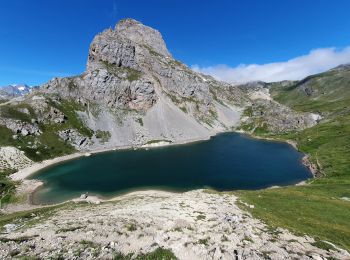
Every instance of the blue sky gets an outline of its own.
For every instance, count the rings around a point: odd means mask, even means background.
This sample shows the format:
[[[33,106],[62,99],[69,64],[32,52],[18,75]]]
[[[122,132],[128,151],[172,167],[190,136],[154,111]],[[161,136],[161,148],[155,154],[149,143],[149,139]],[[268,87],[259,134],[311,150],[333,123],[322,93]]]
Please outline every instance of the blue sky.
[[[332,61],[318,70],[326,69],[330,66],[350,58],[350,50],[346,49],[350,44],[350,21],[349,17],[350,1],[302,0],[279,1],[275,0],[220,0],[216,1],[210,0],[193,1],[175,0],[122,1],[116,0],[5,0],[0,2],[0,85],[16,83],[41,84],[53,77],[78,74],[84,71],[89,45],[95,34],[109,27],[113,27],[120,18],[131,17],[160,30],[173,56],[198,70],[232,81],[246,74],[252,75],[252,79],[259,79],[259,75],[266,75],[265,69],[270,68],[265,66],[275,62],[281,62],[279,67],[291,60],[303,56],[308,59],[313,49],[320,49],[317,55],[325,55],[322,51],[327,50]],[[242,67],[253,69],[241,72]],[[250,64],[260,64],[260,66],[252,68]],[[304,67],[306,62],[301,62],[300,67]],[[280,73],[279,77],[288,76]],[[336,49],[323,49],[332,47]]]

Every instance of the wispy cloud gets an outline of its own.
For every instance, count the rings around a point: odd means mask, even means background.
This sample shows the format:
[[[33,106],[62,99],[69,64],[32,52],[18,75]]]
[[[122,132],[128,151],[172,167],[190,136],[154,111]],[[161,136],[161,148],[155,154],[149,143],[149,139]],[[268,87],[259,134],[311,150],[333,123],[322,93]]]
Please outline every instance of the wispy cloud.
[[[117,1],[113,1],[112,9],[111,14],[112,19],[116,19],[118,14],[118,5]]]
[[[236,67],[230,67],[226,65],[217,65],[206,67],[202,67],[198,65],[193,65],[192,68],[199,72],[210,75],[220,80],[235,83],[262,80],[260,81],[270,82],[286,80],[299,80],[309,75],[319,73],[327,70],[341,64],[350,63],[350,46],[342,49],[330,48],[321,48],[310,51],[308,54],[291,59],[287,61],[264,64],[242,64]]]

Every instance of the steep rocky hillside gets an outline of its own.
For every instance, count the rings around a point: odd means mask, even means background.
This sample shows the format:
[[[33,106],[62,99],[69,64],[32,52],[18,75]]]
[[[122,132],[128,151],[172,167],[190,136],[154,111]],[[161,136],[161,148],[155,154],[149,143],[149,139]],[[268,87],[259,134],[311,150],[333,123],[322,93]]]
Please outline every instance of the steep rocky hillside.
[[[280,133],[278,134],[302,130],[316,125],[319,115],[314,113],[306,112],[306,113],[294,111],[293,109],[282,103],[277,102],[270,94],[271,90],[271,84],[260,82],[249,82],[249,83],[237,86],[246,94],[250,101],[250,102],[245,108],[241,118],[241,125],[237,128],[253,134],[257,134]],[[276,84],[284,86],[290,82],[281,82]]]

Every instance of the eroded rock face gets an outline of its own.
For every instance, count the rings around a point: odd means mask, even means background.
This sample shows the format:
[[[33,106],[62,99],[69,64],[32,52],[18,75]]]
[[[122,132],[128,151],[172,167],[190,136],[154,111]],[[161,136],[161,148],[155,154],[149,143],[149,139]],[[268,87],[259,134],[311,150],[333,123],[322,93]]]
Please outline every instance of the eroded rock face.
[[[314,126],[316,122],[310,113],[298,113],[285,106],[278,103],[272,100],[257,99],[259,100],[255,100],[252,106],[252,119],[260,121],[266,123],[267,130],[280,133],[283,132],[295,131],[300,130]]]
[[[60,138],[74,146],[77,150],[82,150],[87,147],[89,146],[90,142],[88,138],[84,136],[81,135],[77,130],[73,129],[67,129],[65,130],[59,131],[58,134]]]
[[[35,135],[39,135],[42,133],[37,124],[33,124],[26,122],[9,118],[0,118],[0,125],[2,125],[13,131],[16,134],[21,134],[22,136]]]
[[[0,170],[13,169],[14,169],[18,170],[29,166],[33,163],[32,162],[29,158],[26,157],[23,151],[21,151],[14,147],[6,146],[4,147],[0,147]]]
[[[115,30],[107,29],[95,37],[90,47],[88,59],[87,69],[91,71],[99,67],[98,63],[102,61],[107,62],[114,65],[127,67],[140,68],[140,63],[144,50],[148,48],[160,55],[171,58],[171,56],[160,33],[156,30],[140,23],[132,19],[121,20],[116,26]]]

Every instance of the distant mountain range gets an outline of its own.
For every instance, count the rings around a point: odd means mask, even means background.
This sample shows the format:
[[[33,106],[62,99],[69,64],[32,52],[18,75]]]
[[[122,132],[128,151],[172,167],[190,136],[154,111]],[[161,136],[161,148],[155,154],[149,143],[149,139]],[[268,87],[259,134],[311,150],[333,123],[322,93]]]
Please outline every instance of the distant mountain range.
[[[12,85],[4,86],[0,86],[0,99],[9,99],[25,95],[31,92],[32,89],[36,87],[31,87],[25,84],[19,84],[17,85]]]

